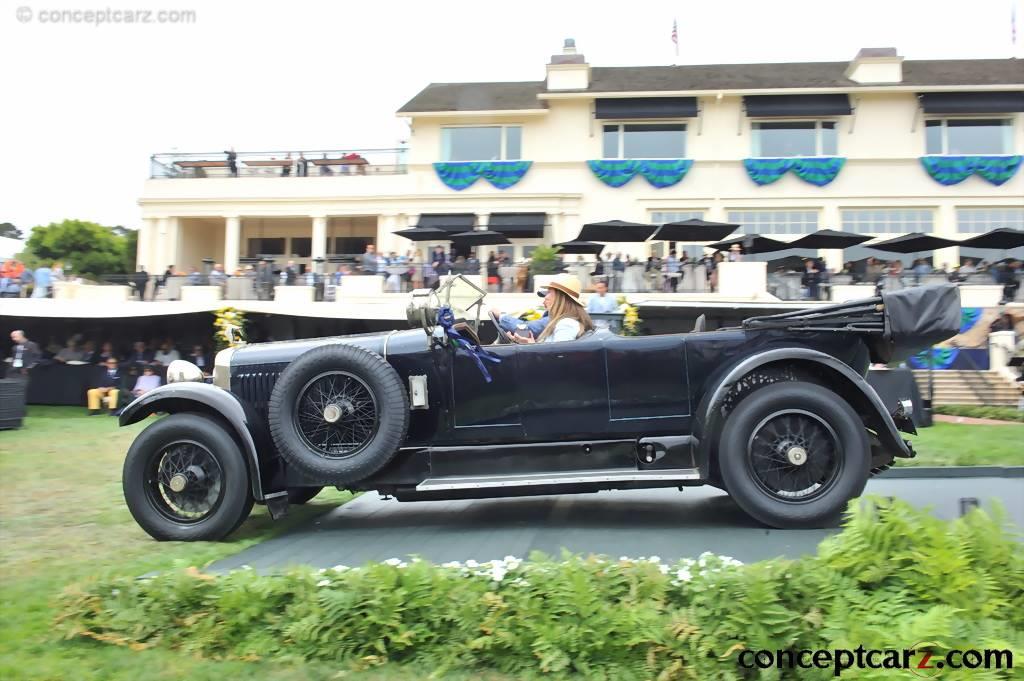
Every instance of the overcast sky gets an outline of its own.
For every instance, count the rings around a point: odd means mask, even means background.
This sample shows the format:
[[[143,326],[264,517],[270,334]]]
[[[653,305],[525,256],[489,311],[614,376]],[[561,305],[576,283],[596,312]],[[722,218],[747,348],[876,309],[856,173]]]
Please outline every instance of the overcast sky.
[[[779,0],[647,1],[624,3],[554,0],[408,2],[335,0],[242,1],[156,0],[2,0],[0,4],[0,68],[4,95],[0,131],[0,219],[24,228],[70,217],[137,228],[140,222],[137,203],[152,153],[172,151],[268,150],[395,147],[407,129],[393,112],[429,82],[543,79],[548,56],[560,51],[563,39],[572,36],[592,66],[673,64],[672,21],[678,20],[681,64],[848,60],[863,46],[894,46],[907,59],[1024,57],[1024,0]],[[195,10],[194,24],[102,25],[40,23],[40,13],[48,10],[105,7]],[[1011,46],[1011,5],[1017,4],[1017,46]]]

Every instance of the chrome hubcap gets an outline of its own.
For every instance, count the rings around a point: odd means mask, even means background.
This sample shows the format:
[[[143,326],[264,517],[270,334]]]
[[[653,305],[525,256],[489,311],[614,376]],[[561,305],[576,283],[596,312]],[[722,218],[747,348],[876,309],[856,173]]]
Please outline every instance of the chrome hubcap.
[[[174,475],[170,480],[169,485],[170,489],[175,493],[179,493],[183,491],[187,485],[187,477],[183,474],[179,473]]]
[[[323,415],[324,420],[329,423],[335,423],[342,417],[342,410],[340,406],[332,403],[327,406],[324,410]]]
[[[807,462],[807,451],[802,447],[794,446],[789,448],[786,454],[787,458],[791,464],[799,466]]]

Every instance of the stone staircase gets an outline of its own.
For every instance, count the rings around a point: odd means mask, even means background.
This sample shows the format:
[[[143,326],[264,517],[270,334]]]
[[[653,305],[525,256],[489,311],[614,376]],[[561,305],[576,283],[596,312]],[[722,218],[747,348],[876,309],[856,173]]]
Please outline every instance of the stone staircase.
[[[934,398],[934,405],[955,405],[1017,406],[1020,392],[1014,382],[998,371],[988,370],[935,370],[933,374]],[[927,399],[928,383],[928,370],[914,370],[914,375],[923,399]]]

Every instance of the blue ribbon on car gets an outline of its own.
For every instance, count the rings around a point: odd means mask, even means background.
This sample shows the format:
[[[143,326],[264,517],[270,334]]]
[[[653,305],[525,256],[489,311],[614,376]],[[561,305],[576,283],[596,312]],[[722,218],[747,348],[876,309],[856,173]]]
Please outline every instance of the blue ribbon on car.
[[[492,378],[483,361],[501,363],[501,358],[494,353],[483,348],[476,342],[461,335],[454,327],[456,321],[453,311],[449,306],[445,305],[438,310],[437,323],[443,328],[445,333],[457,351],[462,352],[473,359],[481,372],[486,382],[490,383]]]

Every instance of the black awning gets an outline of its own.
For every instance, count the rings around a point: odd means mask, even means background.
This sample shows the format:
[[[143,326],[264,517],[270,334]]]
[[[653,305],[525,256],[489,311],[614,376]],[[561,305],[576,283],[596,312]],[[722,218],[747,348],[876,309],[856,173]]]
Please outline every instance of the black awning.
[[[432,228],[441,229],[447,232],[455,233],[468,231],[474,229],[476,225],[476,215],[473,213],[455,213],[451,214],[437,213],[424,213],[419,216],[419,220],[416,226],[418,228]]]
[[[920,102],[924,112],[928,114],[978,114],[1019,112],[1024,111],[1024,91],[1008,91],[1006,92],[944,92],[924,93],[919,95]]]
[[[501,233],[511,238],[543,238],[546,219],[546,213],[490,213],[487,229]]]
[[[819,94],[815,95],[761,95],[744,97],[746,112],[749,117],[822,116],[850,115],[852,111],[848,96],[844,94]]]
[[[616,98],[596,99],[595,118],[600,119],[646,119],[689,118],[697,116],[697,102],[696,97],[651,97],[647,98]]]

